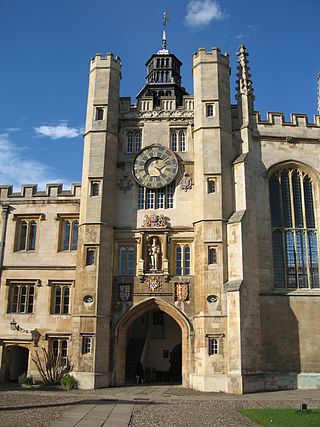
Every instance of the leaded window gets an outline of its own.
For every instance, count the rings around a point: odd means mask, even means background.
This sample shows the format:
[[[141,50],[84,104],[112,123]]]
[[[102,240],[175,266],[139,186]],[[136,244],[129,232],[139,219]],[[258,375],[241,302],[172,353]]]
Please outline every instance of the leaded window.
[[[79,223],[77,219],[62,219],[61,222],[61,233],[60,250],[65,251],[71,250],[69,251],[77,250],[78,238],[78,233]]]
[[[186,151],[185,133],[182,129],[179,133],[179,151],[184,152]]]
[[[58,366],[67,366],[68,364],[68,341],[65,339],[51,339],[50,342],[50,351],[51,351],[57,365]]]
[[[10,287],[9,296],[8,313],[17,313],[24,314],[33,313],[35,291],[35,287],[31,285],[27,285],[22,283],[22,284],[11,285]]]
[[[215,338],[209,338],[208,343],[208,351],[209,355],[214,355],[219,354],[219,340]]]
[[[23,220],[18,221],[17,226],[17,238],[16,247],[18,251],[31,251],[36,249],[37,229],[37,222],[34,220]]]
[[[142,135],[141,131],[129,131],[126,136],[126,152],[129,153],[137,153],[141,150],[142,140]]]
[[[177,138],[177,134],[174,130],[171,135],[171,147],[172,151],[176,152],[178,149]]]
[[[191,249],[189,245],[187,244],[177,244],[176,248],[175,249],[175,274],[179,276],[186,275],[190,275],[191,271]]]
[[[127,153],[132,153],[133,151],[133,132],[129,132],[127,135]]]
[[[311,177],[300,169],[289,168],[285,168],[274,173],[269,180],[270,206],[271,213],[274,279],[275,288],[301,289],[308,288],[319,288],[318,249],[313,197],[313,183]]]
[[[54,314],[58,314],[62,315],[65,314],[69,314],[70,300],[70,285],[61,284],[57,284],[53,286],[52,287],[52,295],[53,293],[52,306],[51,313]]]
[[[174,207],[174,200],[175,184],[171,183],[164,187],[157,189],[151,189],[140,186],[138,188],[138,209],[166,209]]]
[[[92,350],[92,336],[83,336],[82,339],[82,354],[90,354]]]
[[[182,129],[175,129],[171,131],[171,147],[172,151],[177,152],[183,152],[187,151],[186,144],[186,130]]]
[[[119,251],[119,274],[123,276],[134,276],[135,274],[135,249],[133,245],[121,245]]]
[[[141,132],[136,132],[135,137],[135,152],[138,153],[141,149]]]

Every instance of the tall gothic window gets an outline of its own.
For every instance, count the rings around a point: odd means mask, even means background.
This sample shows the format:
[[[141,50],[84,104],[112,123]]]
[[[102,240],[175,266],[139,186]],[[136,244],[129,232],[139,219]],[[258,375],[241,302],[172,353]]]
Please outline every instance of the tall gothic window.
[[[287,168],[283,168],[272,175],[269,180],[270,203],[272,228],[274,279],[275,288],[287,288],[291,289],[304,288],[319,288],[318,250],[313,197],[313,183],[309,175],[299,169]]]

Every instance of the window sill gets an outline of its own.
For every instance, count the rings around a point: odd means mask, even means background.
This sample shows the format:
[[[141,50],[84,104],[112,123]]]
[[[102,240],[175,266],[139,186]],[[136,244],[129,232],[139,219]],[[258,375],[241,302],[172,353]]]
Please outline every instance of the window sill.
[[[260,295],[265,296],[314,296],[320,296],[320,288],[315,289],[311,289],[307,288],[305,289],[276,289],[269,293],[268,292],[264,292],[260,293]]]

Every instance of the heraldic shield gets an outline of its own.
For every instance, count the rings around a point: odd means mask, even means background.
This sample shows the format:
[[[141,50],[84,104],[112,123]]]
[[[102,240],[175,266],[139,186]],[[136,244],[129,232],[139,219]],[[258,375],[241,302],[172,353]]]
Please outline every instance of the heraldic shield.
[[[118,290],[118,296],[120,301],[125,302],[131,300],[131,285],[129,284],[122,284],[124,285],[119,285]]]
[[[179,301],[183,302],[189,299],[189,284],[187,283],[177,283],[175,286],[175,292],[176,300]]]

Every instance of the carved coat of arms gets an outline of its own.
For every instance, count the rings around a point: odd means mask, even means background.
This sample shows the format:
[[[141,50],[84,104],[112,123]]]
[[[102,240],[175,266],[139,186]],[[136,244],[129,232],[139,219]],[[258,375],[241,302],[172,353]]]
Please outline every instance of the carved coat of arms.
[[[125,192],[130,190],[132,188],[133,184],[132,180],[126,175],[122,176],[124,177],[121,177],[118,183],[118,186],[120,190]]]
[[[177,283],[175,286],[175,296],[177,301],[179,301],[183,302],[189,299],[189,284],[187,283]]]
[[[129,284],[125,284],[123,285],[119,285],[118,290],[118,296],[120,301],[125,302],[131,300],[131,285]]]
[[[182,179],[181,178],[180,185],[181,189],[183,189],[185,191],[192,188],[192,180],[190,176],[187,172],[185,172]]]
[[[145,214],[145,218],[143,222],[143,227],[151,227],[149,228],[156,227],[165,227],[166,225],[166,220],[163,214],[158,215],[154,213],[153,213],[149,215],[147,214]]]
[[[152,277],[148,277],[145,282],[146,285],[149,290],[154,292],[155,291],[161,291],[162,285],[161,279],[158,277],[150,276]]]

